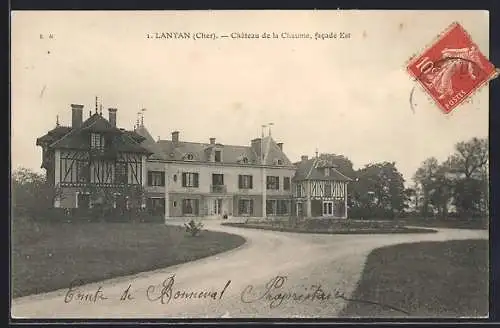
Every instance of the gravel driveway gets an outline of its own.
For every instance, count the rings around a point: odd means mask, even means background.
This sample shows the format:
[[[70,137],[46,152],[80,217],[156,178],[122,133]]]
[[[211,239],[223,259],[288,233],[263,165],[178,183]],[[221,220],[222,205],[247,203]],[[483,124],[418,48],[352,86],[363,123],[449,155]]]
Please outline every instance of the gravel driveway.
[[[248,242],[237,249],[207,258],[168,268],[126,277],[122,277],[79,287],[16,299],[12,301],[12,316],[18,318],[172,318],[187,317],[191,318],[324,317],[335,317],[355,288],[361,274],[366,256],[375,248],[393,244],[423,241],[435,241],[455,239],[488,239],[488,232],[476,230],[439,229],[438,233],[420,234],[356,235],[295,234],[222,226],[216,221],[207,221],[204,228],[243,235]]]

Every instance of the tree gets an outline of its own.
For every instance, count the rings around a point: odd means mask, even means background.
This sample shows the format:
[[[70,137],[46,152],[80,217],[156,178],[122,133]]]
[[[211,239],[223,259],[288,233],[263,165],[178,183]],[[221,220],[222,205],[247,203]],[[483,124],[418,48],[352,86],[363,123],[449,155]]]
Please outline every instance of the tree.
[[[464,141],[460,142],[455,145],[455,153],[449,159],[451,167],[455,172],[464,174],[466,178],[469,178],[480,175],[487,165],[489,156],[488,147],[488,140],[486,139],[473,138],[468,141]]]
[[[455,146],[455,152],[444,162],[440,164],[435,157],[427,158],[417,170],[413,178],[416,184],[422,191],[421,215],[425,216],[436,214],[441,217],[447,217],[450,201],[454,204],[459,214],[463,216],[473,216],[483,214],[487,211],[488,203],[488,143],[486,139],[473,138],[467,141],[458,142]]]
[[[361,216],[367,216],[384,217],[388,216],[393,217],[399,214],[404,210],[406,198],[404,184],[404,178],[397,169],[394,162],[384,162],[382,163],[370,164],[357,171],[356,175],[358,180],[353,186],[353,205],[358,208]]]
[[[457,143],[455,147],[455,153],[449,158],[450,170],[456,175],[456,184],[454,192],[454,203],[460,215],[468,217],[475,216],[486,215],[488,206],[488,163],[489,157],[488,144],[488,140],[484,138],[473,138],[469,140]]]
[[[448,174],[450,170],[449,162],[448,161],[438,166],[437,170],[431,180],[429,186],[429,201],[437,211],[437,216],[440,217],[446,218],[448,213],[448,208],[449,202],[452,196],[452,192],[454,185],[453,181],[449,178]]]
[[[45,176],[26,168],[19,168],[12,173],[11,186],[12,206],[15,213],[19,215],[26,215],[35,218],[41,215],[47,210],[53,207],[54,198],[62,196],[61,190],[48,183]]]
[[[421,166],[417,170],[413,178],[417,186],[422,192],[422,199],[420,211],[421,215],[425,217],[430,214],[430,195],[434,186],[434,182],[436,178],[437,173],[439,169],[439,165],[438,160],[434,157],[430,157],[422,162]]]

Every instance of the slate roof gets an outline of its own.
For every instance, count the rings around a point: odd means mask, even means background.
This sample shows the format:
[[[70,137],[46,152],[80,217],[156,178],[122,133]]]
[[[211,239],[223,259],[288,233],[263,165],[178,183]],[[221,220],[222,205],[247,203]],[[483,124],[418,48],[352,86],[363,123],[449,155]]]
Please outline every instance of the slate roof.
[[[214,146],[222,151],[222,163],[227,164],[242,164],[257,165],[259,162],[259,157],[257,153],[260,149],[255,149],[251,146],[229,145],[218,143],[214,144],[182,141],[178,141],[176,145],[172,140],[159,140],[155,142],[145,127],[140,126],[136,132],[146,138],[142,145],[154,152],[150,157],[150,159],[166,160],[171,161],[206,162],[210,162],[210,155]],[[279,167],[295,167],[270,136],[263,139],[263,146],[264,152],[268,154],[264,164],[277,166],[277,158],[281,160]],[[188,160],[188,155],[192,155],[192,159]],[[247,160],[246,164],[244,161],[245,157]]]
[[[81,126],[77,128],[58,126],[50,131],[45,135],[37,139],[36,145],[48,145],[49,148],[58,149],[62,148],[67,149],[89,149],[89,140],[87,132],[92,132],[109,133],[113,144],[113,149],[118,151],[151,154],[151,151],[141,145],[145,138],[132,131],[119,129],[111,125],[102,115],[96,113],[83,122]]]
[[[335,168],[337,166],[332,162],[318,158],[311,158],[313,159],[304,160],[295,164],[297,169],[294,178],[295,181],[306,180],[323,180],[348,181],[352,181],[352,179],[344,175]],[[325,176],[323,169],[327,167],[331,169],[330,174],[331,175]]]

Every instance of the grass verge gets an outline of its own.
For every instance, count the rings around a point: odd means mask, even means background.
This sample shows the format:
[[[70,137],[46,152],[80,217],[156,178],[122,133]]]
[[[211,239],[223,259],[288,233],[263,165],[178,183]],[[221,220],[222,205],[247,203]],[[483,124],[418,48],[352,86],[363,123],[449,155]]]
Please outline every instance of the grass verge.
[[[66,223],[38,224],[25,222],[18,224],[14,223],[12,229],[12,296],[17,297],[65,288],[76,281],[86,283],[158,269],[198,259],[236,248],[245,242],[244,237],[220,232],[202,231],[199,236],[191,237],[186,233],[184,227],[152,223]]]
[[[488,240],[462,240],[442,242],[424,242],[416,244],[404,244],[386,247],[374,250],[368,257],[361,279],[351,301],[341,313],[341,317],[397,317],[401,316],[430,317],[475,317],[488,316]],[[371,302],[377,304],[367,304]]]
[[[312,228],[300,227],[278,226],[280,225],[273,226],[272,224],[264,223],[222,223],[222,225],[244,228],[267,230],[283,232],[304,233],[327,234],[380,234],[403,233],[435,233],[436,230],[425,228],[410,228],[402,226],[392,227],[336,227]]]
[[[462,219],[450,218],[446,219],[426,218],[404,218],[399,220],[400,223],[406,225],[423,227],[438,228],[466,229],[479,230],[487,230],[489,226],[489,222],[488,218],[481,218],[466,220]]]

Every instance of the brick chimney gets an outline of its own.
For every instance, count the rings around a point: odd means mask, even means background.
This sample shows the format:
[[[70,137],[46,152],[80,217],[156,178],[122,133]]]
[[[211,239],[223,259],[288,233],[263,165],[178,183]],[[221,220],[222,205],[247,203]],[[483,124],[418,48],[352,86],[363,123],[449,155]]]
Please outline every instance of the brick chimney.
[[[178,144],[179,140],[179,131],[174,131],[174,133],[173,131],[171,135],[172,137],[172,142],[176,145]]]
[[[214,137],[210,138],[209,137],[210,144],[212,145],[216,144],[215,143],[216,138],[212,138]]]
[[[277,143],[277,146],[281,149],[279,150],[283,151],[283,143],[281,142],[279,143]]]
[[[78,104],[71,104],[72,116],[72,126],[73,128],[77,128],[81,126],[82,125],[83,117],[83,107],[85,106]]]
[[[112,126],[116,127],[116,116],[117,108],[108,108],[109,120]]]
[[[301,161],[307,161],[308,159],[308,155],[302,155],[301,157]]]

